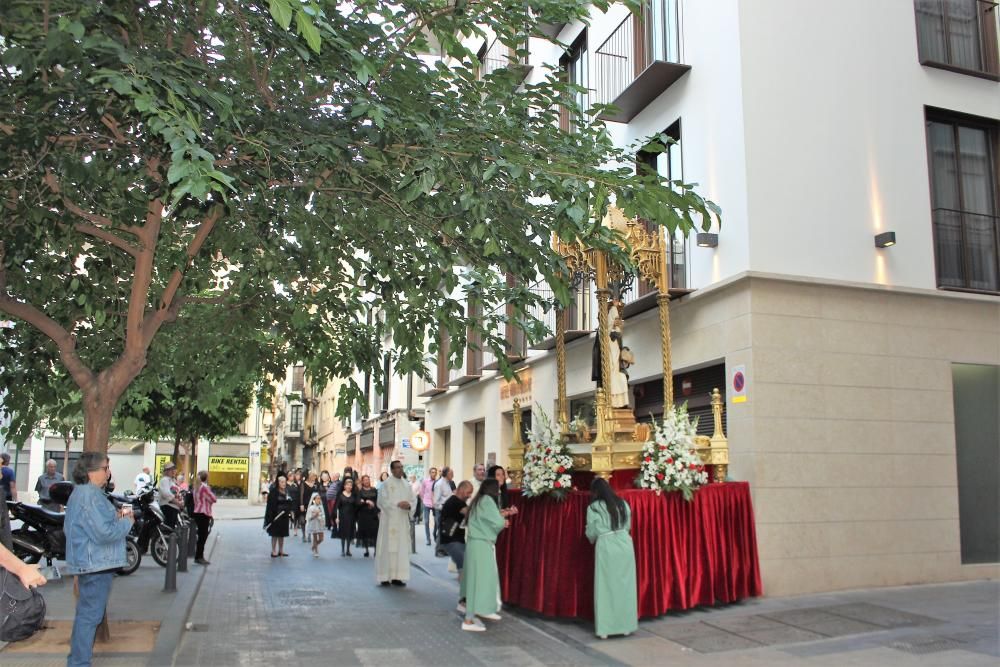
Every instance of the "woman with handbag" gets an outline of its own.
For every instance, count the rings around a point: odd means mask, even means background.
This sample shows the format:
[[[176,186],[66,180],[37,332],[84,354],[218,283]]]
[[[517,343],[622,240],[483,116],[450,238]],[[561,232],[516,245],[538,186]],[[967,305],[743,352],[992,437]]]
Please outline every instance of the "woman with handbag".
[[[369,551],[375,547],[379,526],[378,491],[371,486],[371,480],[367,474],[361,477],[361,488],[358,493],[359,503],[357,511],[357,520],[358,536],[364,549],[364,557],[370,557]]]
[[[289,534],[289,526],[293,517],[296,501],[289,489],[287,479],[283,476],[279,476],[268,496],[264,520],[264,528],[271,537],[271,557],[288,556],[283,550],[284,540]]]
[[[102,452],[83,452],[73,471],[74,491],[67,502],[64,523],[66,542],[66,562],[65,573],[77,576],[79,593],[70,641],[70,651],[67,667],[87,666],[91,664],[96,630],[105,615],[115,571],[126,565],[126,538],[134,521],[129,504],[118,510],[109,502],[103,490],[110,477],[110,468],[107,455]]]

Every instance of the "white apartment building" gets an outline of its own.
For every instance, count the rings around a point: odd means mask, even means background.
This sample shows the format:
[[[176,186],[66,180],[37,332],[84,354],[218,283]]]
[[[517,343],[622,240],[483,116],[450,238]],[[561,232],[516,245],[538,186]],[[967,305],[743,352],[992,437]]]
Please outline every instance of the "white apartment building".
[[[622,109],[607,125],[621,145],[664,130],[678,141],[665,156],[637,156],[637,163],[693,184],[723,208],[723,225],[699,247],[692,237],[673,244],[671,313],[675,396],[705,416],[712,387],[724,392],[732,478],[751,482],[765,592],[780,595],[861,587],[998,577],[1000,573],[997,516],[1000,505],[1000,239],[1000,52],[995,4],[973,0],[845,0],[831,4],[789,0],[651,0],[641,23],[621,6],[592,15],[590,25],[551,26],[568,49],[532,38],[527,80],[543,78],[541,63],[560,63],[569,77],[590,89],[590,101],[613,102]],[[506,462],[512,435],[512,400],[556,413],[556,362],[550,339],[530,349],[510,331],[511,357],[520,360],[526,382],[513,386],[499,378],[482,352],[469,350],[462,369],[439,368],[425,408],[431,463],[454,465],[461,479],[480,461]],[[656,302],[641,283],[626,295],[624,339],[638,359],[630,371],[631,401],[638,419],[663,414]],[[592,396],[593,297],[585,293],[567,313],[567,384],[572,413],[586,412]],[[732,379],[738,369],[746,377],[745,401],[733,403]]]

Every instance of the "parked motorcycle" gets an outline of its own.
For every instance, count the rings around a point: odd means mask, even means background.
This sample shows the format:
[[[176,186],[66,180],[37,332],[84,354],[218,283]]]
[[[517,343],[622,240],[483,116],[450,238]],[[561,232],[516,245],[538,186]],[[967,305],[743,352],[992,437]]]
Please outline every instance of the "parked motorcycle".
[[[175,529],[166,524],[164,514],[159,504],[155,499],[157,490],[151,486],[139,490],[133,501],[134,513],[136,521],[132,532],[142,553],[148,549],[154,560],[162,567],[167,567],[167,554],[170,536],[176,531],[187,531],[189,519],[183,510],[178,513],[178,522]]]
[[[14,501],[7,501],[7,508],[13,520],[21,522],[21,526],[11,531],[13,550],[16,556],[25,562],[35,564],[45,557],[47,566],[51,567],[54,560],[65,560],[66,548],[66,539],[64,529],[65,513],[50,510],[40,506]],[[129,535],[126,540],[126,566],[117,570],[120,575],[129,575],[139,567],[141,556],[135,538]],[[72,483],[62,482],[53,485],[50,491],[50,498],[61,505],[65,505],[72,491]]]

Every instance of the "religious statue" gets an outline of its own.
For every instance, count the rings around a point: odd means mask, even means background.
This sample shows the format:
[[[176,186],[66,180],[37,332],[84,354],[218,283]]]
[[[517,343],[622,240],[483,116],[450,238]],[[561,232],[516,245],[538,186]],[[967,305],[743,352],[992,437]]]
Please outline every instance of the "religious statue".
[[[613,324],[609,336],[611,343],[610,349],[611,383],[609,394],[610,403],[612,408],[625,408],[629,406],[627,368],[635,362],[635,358],[630,349],[623,345],[623,321],[620,316],[619,305],[616,301],[609,309],[608,320]],[[602,388],[603,382],[601,367],[601,354],[600,335],[598,335],[594,343],[592,363],[592,380],[596,382],[598,388]]]

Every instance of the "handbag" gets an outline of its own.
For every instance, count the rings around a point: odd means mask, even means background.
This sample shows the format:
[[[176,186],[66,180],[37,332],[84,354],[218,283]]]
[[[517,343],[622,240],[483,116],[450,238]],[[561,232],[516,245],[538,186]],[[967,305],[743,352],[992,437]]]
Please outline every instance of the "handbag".
[[[0,566],[0,642],[15,642],[29,638],[41,629],[44,623],[46,612],[46,605],[43,597],[38,591],[25,587],[18,577],[4,568]]]

